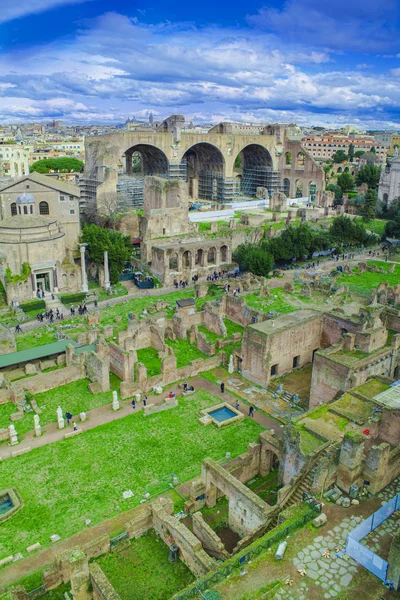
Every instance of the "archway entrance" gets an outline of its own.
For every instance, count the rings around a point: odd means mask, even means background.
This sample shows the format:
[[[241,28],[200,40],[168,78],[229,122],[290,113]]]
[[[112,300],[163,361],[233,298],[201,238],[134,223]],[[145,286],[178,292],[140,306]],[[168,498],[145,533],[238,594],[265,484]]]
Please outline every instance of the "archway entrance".
[[[201,142],[188,149],[183,156],[182,162],[186,163],[186,167],[189,197],[217,201],[223,201],[223,192],[224,170],[225,164],[223,156],[220,150],[211,144]]]
[[[130,175],[149,176],[147,175],[168,176],[168,160],[165,154],[157,147],[145,144],[138,144],[125,151],[125,174]]]
[[[257,187],[265,187],[270,195],[275,191],[280,191],[280,180],[279,173],[273,171],[273,163],[272,158],[268,150],[262,146],[257,144],[250,144],[241,150],[236,158],[234,168],[236,176],[241,175],[241,194],[245,196],[254,198],[256,195]]]

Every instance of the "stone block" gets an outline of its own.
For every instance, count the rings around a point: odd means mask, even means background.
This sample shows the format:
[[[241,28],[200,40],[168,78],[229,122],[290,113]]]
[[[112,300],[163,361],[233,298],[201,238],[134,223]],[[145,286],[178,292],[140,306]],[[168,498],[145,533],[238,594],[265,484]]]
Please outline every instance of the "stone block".
[[[81,422],[85,422],[87,419],[87,414],[85,412],[81,412],[79,416],[80,416],[80,418]]]
[[[12,457],[15,457],[26,453],[31,451],[31,448],[29,447],[22,449],[12,452]]]
[[[93,313],[95,314],[89,314],[87,317],[87,321],[88,325],[98,325],[99,323],[99,314],[97,313]]]
[[[344,508],[348,508],[351,504],[351,502],[350,498],[346,497],[345,496],[342,500],[342,505]]]
[[[313,525],[318,528],[326,524],[328,519],[325,513],[322,513],[312,521]]]
[[[10,556],[4,558],[0,560],[0,567],[10,563],[13,562],[14,557],[12,556],[14,555],[10,555]]]
[[[54,534],[50,536],[50,540],[53,544],[54,543],[58,542],[61,538],[58,534]]]
[[[112,337],[113,335],[113,326],[111,325],[106,325],[108,326],[104,326],[103,333],[103,334],[106,339]]]
[[[41,548],[41,544],[38,542],[26,548],[27,552],[30,553],[40,549]]]
[[[24,368],[26,376],[27,375],[33,375],[37,373],[37,369],[35,365],[31,363],[27,363]]]

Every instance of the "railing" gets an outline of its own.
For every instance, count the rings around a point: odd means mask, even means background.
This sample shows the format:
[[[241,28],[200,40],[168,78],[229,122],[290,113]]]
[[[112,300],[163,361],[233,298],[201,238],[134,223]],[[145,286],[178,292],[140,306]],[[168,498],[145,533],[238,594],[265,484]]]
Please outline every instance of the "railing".
[[[43,584],[43,585],[31,591],[26,594],[28,599],[30,600],[34,600],[43,596],[47,593],[47,589],[45,584]]]
[[[203,597],[204,592],[216,585],[232,574],[236,570],[243,568],[246,562],[258,556],[265,551],[271,548],[271,546],[278,543],[286,537],[293,531],[303,526],[308,522],[316,517],[318,511],[313,507],[310,506],[310,512],[304,515],[289,525],[274,533],[272,531],[259,541],[254,543],[251,547],[244,552],[239,554],[232,559],[228,559],[221,567],[204,578],[195,582],[191,587],[174,596],[174,600],[187,600],[195,598]]]

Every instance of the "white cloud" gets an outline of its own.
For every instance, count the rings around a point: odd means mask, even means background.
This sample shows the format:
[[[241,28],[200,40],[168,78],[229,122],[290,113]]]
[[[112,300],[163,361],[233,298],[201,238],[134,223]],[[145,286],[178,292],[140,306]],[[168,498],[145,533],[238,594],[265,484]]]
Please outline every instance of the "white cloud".
[[[87,0],[11,0],[7,0],[1,5],[0,18],[0,23],[4,23],[19,18],[40,13],[66,5],[77,4],[89,1]]]

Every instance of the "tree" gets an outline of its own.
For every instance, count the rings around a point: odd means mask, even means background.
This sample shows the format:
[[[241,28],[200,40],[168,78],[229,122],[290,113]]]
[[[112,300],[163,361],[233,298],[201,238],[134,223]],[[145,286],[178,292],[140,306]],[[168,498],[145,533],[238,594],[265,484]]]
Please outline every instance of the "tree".
[[[351,192],[354,188],[354,180],[352,176],[347,172],[345,172],[338,176],[337,180],[337,184],[341,189],[343,193]]]
[[[373,146],[370,150],[370,152],[376,154],[376,148]]]
[[[110,279],[112,284],[116,284],[119,280],[119,276],[123,269],[125,264],[130,258],[132,251],[132,245],[129,236],[125,236],[118,232],[109,230],[105,228],[92,224],[83,223],[82,232],[82,241],[88,244],[88,254],[90,259],[97,263],[103,263],[104,257],[104,251],[108,251],[110,270]]]
[[[342,163],[346,161],[348,157],[344,151],[345,150],[340,149],[334,154],[332,158],[334,163]]]
[[[73,172],[82,172],[84,168],[84,163],[76,158],[68,157],[61,157],[59,158],[52,158],[40,160],[33,163],[30,168],[30,172],[37,172],[43,174],[51,172],[62,172],[66,173]]]
[[[354,145],[352,142],[349,146],[348,151],[348,158],[349,162],[353,162],[355,153]]]
[[[274,264],[274,259],[271,253],[267,249],[266,247],[260,244],[241,244],[236,250],[234,254],[234,260],[238,263],[241,270],[249,271],[258,276],[268,276]]]
[[[329,184],[326,188],[327,191],[333,191],[335,194],[335,201],[337,202],[341,202],[343,196],[343,192],[340,186],[333,184]]]
[[[364,204],[360,208],[360,212],[365,222],[369,222],[375,218],[377,201],[377,191],[371,188],[366,192]]]
[[[355,152],[354,155],[355,158],[361,158],[365,153],[365,151],[359,150]]]
[[[358,172],[356,176],[356,182],[360,187],[363,183],[367,183],[369,188],[373,189],[377,189],[379,185],[380,176],[381,172],[381,168],[373,164],[367,164],[361,168]]]

